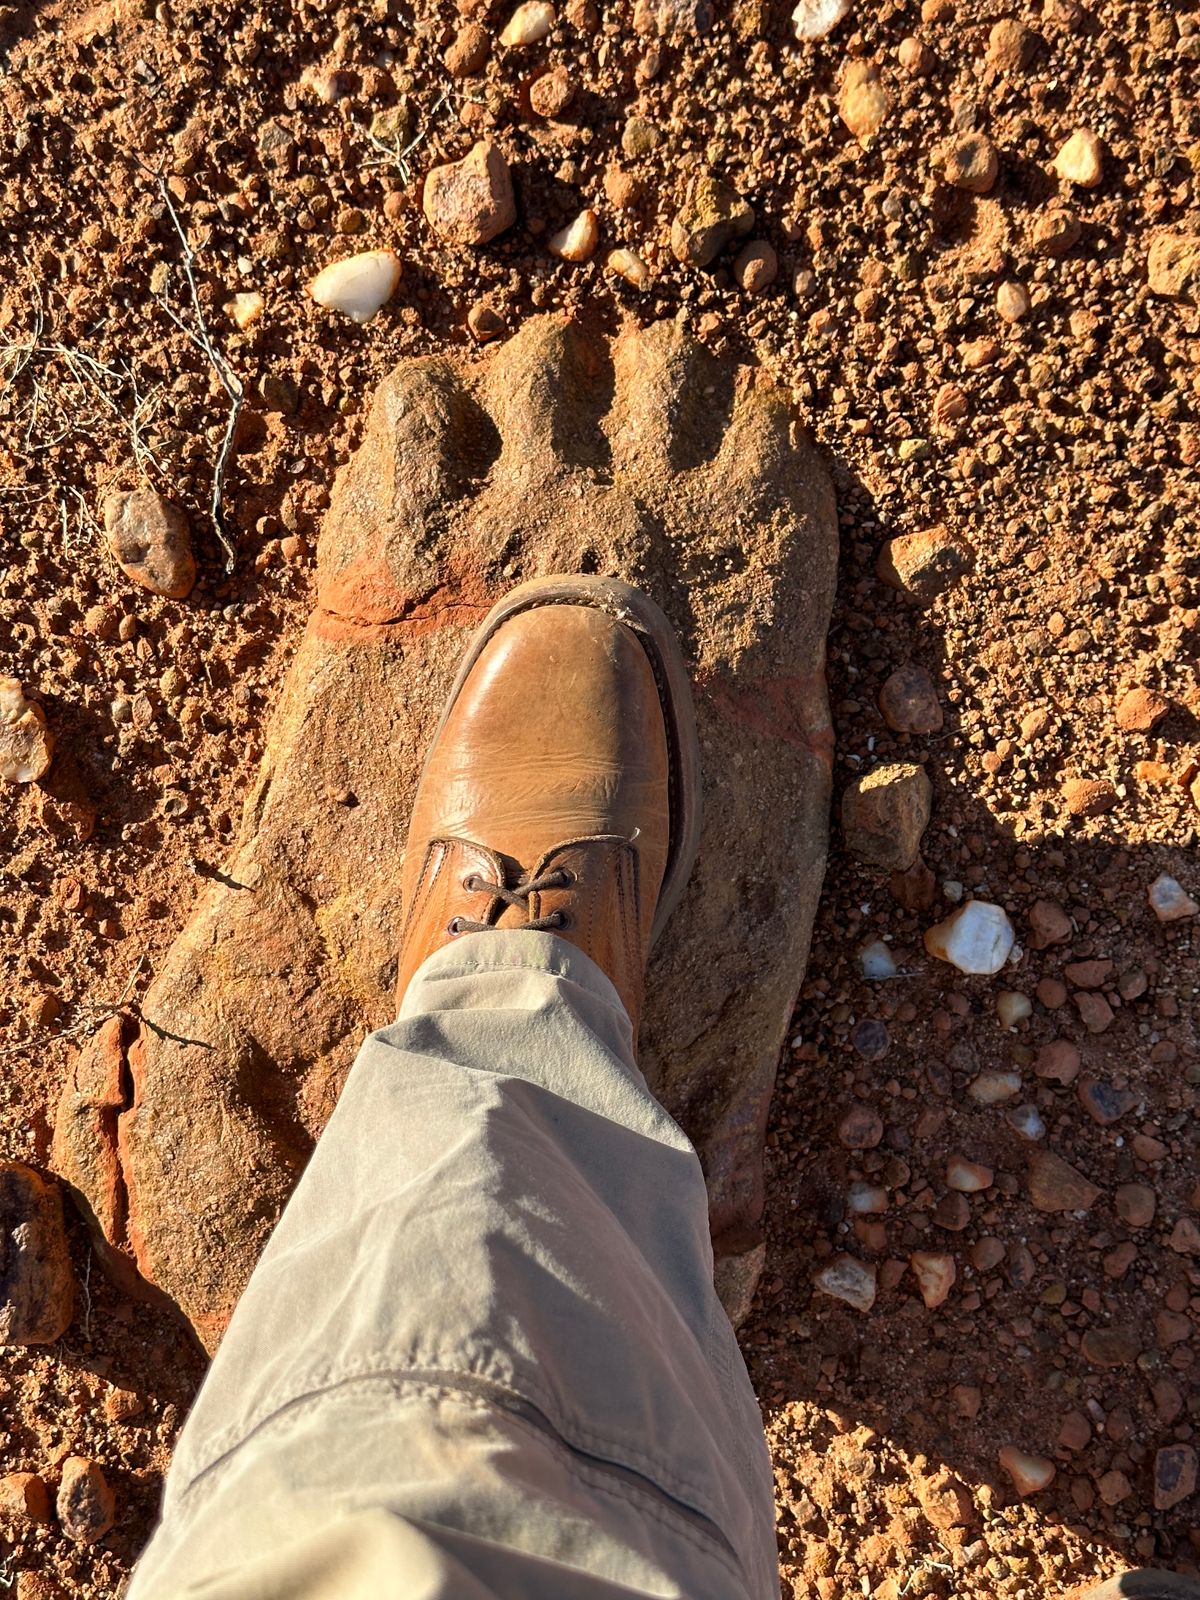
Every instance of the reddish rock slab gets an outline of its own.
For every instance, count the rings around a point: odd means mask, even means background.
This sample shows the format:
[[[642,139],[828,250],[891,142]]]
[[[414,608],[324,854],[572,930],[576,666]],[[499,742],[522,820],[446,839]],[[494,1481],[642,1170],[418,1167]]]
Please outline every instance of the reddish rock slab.
[[[664,607],[682,639],[695,686],[705,782],[701,854],[684,902],[655,951],[648,980],[639,1058],[651,1086],[696,1142],[708,1182],[717,1254],[751,1253],[761,1237],[763,1139],[778,1059],[804,968],[826,852],[832,740],[824,678],[825,637],[834,583],[838,531],[830,481],[783,391],[690,340],[671,322],[599,339],[561,317],[532,318],[509,342],[476,359],[423,358],[401,364],[377,390],[361,447],[339,477],[318,545],[318,600],[279,697],[233,851],[208,885],[145,997],[137,1036],[123,1042],[116,1105],[112,1061],[77,1068],[66,1087],[55,1146],[64,1170],[108,1241],[180,1307],[211,1350],[328,1116],[364,1033],[392,1020],[400,856],[419,766],[465,643],[493,601],[521,580],[552,572],[600,572],[640,584]],[[725,1273],[746,1300],[745,1274]]]

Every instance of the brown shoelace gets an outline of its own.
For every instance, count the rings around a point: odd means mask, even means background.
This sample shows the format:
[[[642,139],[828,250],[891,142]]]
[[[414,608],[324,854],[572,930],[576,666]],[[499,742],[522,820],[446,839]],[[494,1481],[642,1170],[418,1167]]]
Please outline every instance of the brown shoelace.
[[[463,881],[463,887],[470,893],[486,893],[493,897],[493,912],[497,906],[523,906],[528,911],[530,895],[543,891],[568,887],[574,880],[574,874],[564,867],[520,883],[514,888],[492,882],[475,874],[469,874]],[[568,926],[569,918],[565,912],[556,911],[547,915],[528,919],[524,925],[524,931],[553,931]],[[480,921],[456,915],[448,924],[448,931],[452,936],[464,933],[491,931],[496,927],[492,920]]]

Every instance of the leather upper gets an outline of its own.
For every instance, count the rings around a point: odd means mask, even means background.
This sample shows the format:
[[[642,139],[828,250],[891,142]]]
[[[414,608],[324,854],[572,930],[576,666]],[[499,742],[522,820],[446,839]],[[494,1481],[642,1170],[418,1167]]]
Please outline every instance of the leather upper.
[[[606,612],[587,605],[552,604],[513,615],[487,640],[449,707],[426,762],[413,807],[402,884],[405,910],[397,987],[401,994],[421,961],[458,934],[462,922],[510,928],[553,917],[557,932],[593,957],[614,982],[637,1029],[645,960],[671,836],[669,755],[659,687],[648,657],[635,634]],[[511,890],[558,873],[570,879],[508,903],[478,886],[490,882]]]

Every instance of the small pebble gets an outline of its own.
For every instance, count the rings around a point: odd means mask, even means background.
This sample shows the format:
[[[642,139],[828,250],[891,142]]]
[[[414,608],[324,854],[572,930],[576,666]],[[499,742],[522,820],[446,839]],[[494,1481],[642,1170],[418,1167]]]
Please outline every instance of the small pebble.
[[[1112,1125],[1137,1105],[1137,1096],[1126,1090],[1118,1090],[1110,1084],[1089,1078],[1079,1080],[1076,1091],[1078,1098],[1092,1120],[1102,1127]]]
[[[843,794],[841,813],[846,849],[858,859],[876,867],[902,871],[912,866],[918,857],[921,838],[930,820],[933,788],[922,767],[909,763],[884,763],[853,781]]]
[[[372,319],[395,292],[401,277],[401,263],[394,251],[376,250],[362,253],[326,265],[310,283],[308,292],[313,300],[322,307],[340,312],[356,323],[364,324]]]
[[[994,187],[999,171],[998,155],[992,142],[983,133],[973,132],[956,137],[946,148],[944,153],[943,170],[947,181],[957,188],[976,194],[985,194]]]
[[[1154,1466],[1154,1506],[1159,1511],[1168,1510],[1186,1500],[1195,1492],[1197,1483],[1197,1453],[1190,1445],[1171,1445],[1157,1450]]]
[[[1011,1109],[1006,1114],[1006,1120],[1019,1137],[1029,1142],[1037,1142],[1044,1138],[1046,1133],[1045,1123],[1036,1106],[1030,1102]]]
[[[499,148],[491,140],[480,140],[461,160],[433,167],[426,176],[422,199],[423,212],[433,232],[448,244],[463,246],[483,246],[512,226],[516,219],[516,207],[508,164]],[[552,8],[538,6],[538,0],[529,0],[532,4],[552,13]]]
[[[1031,303],[1028,293],[1023,286],[1012,281],[1004,281],[998,288],[996,294],[996,308],[1003,321],[1014,324],[1022,320],[1029,312]]]
[[[1011,1480],[1019,1496],[1024,1497],[1034,1494],[1048,1487],[1056,1475],[1054,1463],[1043,1457],[1027,1453],[1009,1444],[999,1451],[998,1460],[1001,1468]]]
[[[838,110],[844,124],[861,143],[869,142],[882,126],[891,109],[891,99],[882,81],[878,66],[872,62],[857,58],[850,61],[844,73],[838,100]]]
[[[847,1210],[854,1215],[871,1215],[886,1212],[889,1202],[886,1189],[860,1181],[851,1184],[847,1196]]]
[[[153,593],[172,599],[186,598],[194,585],[197,573],[187,518],[176,504],[151,489],[109,492],[100,507],[107,546],[124,573],[134,582]]]
[[[1164,873],[1154,880],[1147,891],[1149,903],[1159,921],[1168,922],[1194,917],[1200,912],[1200,904],[1186,892],[1176,879]]]
[[[882,716],[889,727],[898,732],[926,734],[940,732],[944,723],[943,712],[933,680],[925,669],[914,666],[903,666],[891,673],[880,691],[879,705]]]
[[[837,1130],[838,1141],[846,1148],[858,1150],[874,1148],[881,1142],[884,1130],[882,1119],[874,1109],[864,1104],[856,1104],[844,1115]]]
[[[619,277],[639,292],[645,291],[650,285],[650,271],[641,256],[628,248],[618,247],[608,252],[604,262],[605,270],[609,273]]]
[[[1018,1094],[1021,1088],[1021,1078],[1017,1072],[988,1069],[979,1074],[968,1087],[968,1096],[979,1104],[990,1106],[1002,1103]]]
[[[596,213],[590,209],[585,209],[568,225],[551,236],[547,243],[547,248],[550,254],[567,261],[579,263],[588,261],[596,249],[599,239],[599,229]]]
[[[860,966],[864,977],[871,980],[886,980],[894,977],[898,971],[890,948],[882,940],[876,940],[863,947],[859,953]]]
[[[876,1295],[876,1268],[845,1254],[835,1257],[817,1273],[813,1281],[816,1288],[823,1293],[845,1302],[860,1312],[868,1312],[873,1306]]]
[[[500,35],[500,43],[509,48],[523,48],[538,43],[548,35],[556,24],[555,8],[544,0],[525,0],[516,9]]]
[[[1051,1151],[1036,1151],[1031,1154],[1029,1169],[1029,1197],[1036,1209],[1048,1213],[1088,1211],[1102,1192],[1077,1170]]]
[[[776,279],[778,268],[778,260],[775,250],[766,240],[756,240],[747,244],[735,259],[733,271],[736,283],[749,295],[756,295],[765,291]]]
[[[1116,1188],[1113,1199],[1114,1208],[1121,1221],[1130,1227],[1139,1228],[1146,1227],[1153,1221],[1156,1209],[1155,1191],[1147,1185],[1138,1183],[1125,1183]]]
[[[1060,179],[1091,189],[1101,182],[1103,175],[1103,146],[1095,133],[1088,128],[1077,128],[1060,149],[1054,161],[1054,168]]]
[[[953,1257],[946,1254],[923,1252],[916,1252],[910,1258],[909,1264],[914,1274],[925,1306],[931,1310],[942,1305],[947,1298],[956,1278],[956,1267]]]
[[[25,696],[21,683],[17,679],[0,677],[0,778],[9,783],[26,784],[35,782],[46,774],[52,762],[55,740],[40,706]]]
[[[811,40],[824,37],[840,23],[850,10],[851,0],[799,0],[792,13],[792,21],[796,37],[801,40]]]
[[[994,1171],[989,1167],[971,1162],[961,1156],[952,1156],[948,1162],[945,1181],[950,1189],[966,1194],[979,1192],[990,1187],[994,1181]]]
[[[1015,941],[1015,932],[1003,908],[987,901],[971,900],[942,922],[927,930],[924,936],[925,947],[929,954],[954,966],[963,973],[988,975],[998,972],[1008,959]]]
[[[115,1497],[99,1464],[87,1458],[71,1456],[64,1462],[57,1500],[58,1517],[64,1533],[78,1543],[91,1543],[102,1539],[115,1522]]]
[[[1029,997],[1017,991],[1002,991],[997,997],[996,1004],[997,1014],[1003,1028],[1012,1028],[1031,1016],[1033,1008]]]
[[[1119,728],[1125,731],[1149,733],[1170,713],[1171,701],[1155,690],[1139,686],[1126,692],[1117,703],[1115,710],[1115,719]]]
[[[877,561],[877,571],[880,578],[922,607],[927,607],[953,587],[974,569],[974,554],[970,546],[942,525],[920,532],[896,537],[883,546]]]
[[[1034,1069],[1039,1077],[1065,1085],[1071,1084],[1078,1075],[1081,1064],[1080,1050],[1072,1041],[1065,1039],[1055,1039],[1040,1047],[1034,1061]]]

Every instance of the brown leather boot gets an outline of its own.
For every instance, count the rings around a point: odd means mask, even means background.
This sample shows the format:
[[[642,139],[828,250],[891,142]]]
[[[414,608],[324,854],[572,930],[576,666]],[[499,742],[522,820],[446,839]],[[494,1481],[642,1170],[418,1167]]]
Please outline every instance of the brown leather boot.
[[[414,800],[403,872],[404,921],[399,954],[398,998],[428,955],[461,935],[512,927],[554,931],[590,955],[613,981],[637,1030],[648,950],[682,894],[696,854],[699,831],[699,755],[689,683],[673,631],[658,607],[637,589],[611,579],[555,576],[521,585],[492,609],[467,651],[431,745]]]

